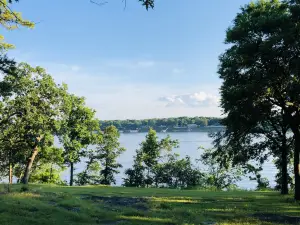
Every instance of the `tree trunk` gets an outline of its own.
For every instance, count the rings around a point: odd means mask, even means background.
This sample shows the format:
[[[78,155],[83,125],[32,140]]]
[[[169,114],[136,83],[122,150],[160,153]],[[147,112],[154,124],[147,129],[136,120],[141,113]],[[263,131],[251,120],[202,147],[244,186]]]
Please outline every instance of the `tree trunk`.
[[[105,185],[109,185],[108,178],[107,170],[105,168],[104,177],[103,184]]]
[[[300,167],[299,162],[300,144],[300,133],[298,129],[296,130],[298,131],[294,132],[295,141],[294,156],[294,166],[295,184],[295,196],[294,194],[295,200],[300,200],[300,173],[299,175]]]
[[[104,184],[108,185],[108,179],[107,181],[108,177],[108,173],[107,164],[107,160],[105,160],[105,164],[104,175]]]
[[[281,167],[281,194],[286,195],[284,194],[288,194],[288,163],[288,159],[287,154],[288,156],[288,150],[286,145],[284,146],[283,146],[282,150]]]
[[[74,168],[74,164],[72,161],[70,164],[70,181],[69,185],[72,186],[73,186],[73,176]]]
[[[147,182],[146,186],[148,189],[149,183],[149,178],[150,172],[150,168],[148,168],[147,178]]]
[[[12,165],[10,162],[9,167],[9,184],[12,184],[12,176],[13,172],[12,169]]]
[[[33,163],[35,158],[38,153],[38,148],[39,147],[35,146],[29,159],[28,160],[25,170],[22,182],[24,183],[22,184],[28,184],[30,173]]]

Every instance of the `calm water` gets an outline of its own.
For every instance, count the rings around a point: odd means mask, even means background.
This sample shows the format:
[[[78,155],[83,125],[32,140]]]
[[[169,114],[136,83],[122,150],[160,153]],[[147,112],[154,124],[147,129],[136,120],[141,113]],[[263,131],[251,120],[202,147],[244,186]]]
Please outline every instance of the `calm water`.
[[[208,133],[204,132],[181,132],[183,133],[177,132],[179,133],[169,133],[169,135],[172,137],[170,138],[179,140],[180,147],[174,150],[174,152],[179,153],[181,157],[190,156],[192,160],[199,159],[202,151],[197,148],[201,146],[207,148],[212,147],[211,143],[212,139],[208,137]],[[116,176],[117,185],[121,185],[123,180],[122,179],[124,176],[124,170],[131,167],[133,162],[133,157],[135,154],[135,150],[140,147],[138,146],[145,138],[146,133],[136,133],[134,134],[122,134],[120,138],[120,142],[122,146],[126,148],[126,152],[122,154],[118,160],[123,166],[123,168],[119,170],[122,172]],[[274,186],[274,178],[277,171],[272,162],[270,158],[269,162],[265,163],[264,169],[262,173],[263,177],[267,177],[269,180],[271,185]],[[247,177],[237,184],[242,188],[251,189],[256,187],[256,181],[250,181]],[[76,169],[75,174],[83,170],[84,168],[84,163],[80,163],[75,166]],[[158,137],[161,138],[167,137],[168,133],[162,133],[158,133]],[[65,171],[62,178],[68,180],[69,171]],[[201,165],[199,165],[199,166],[201,170]]]

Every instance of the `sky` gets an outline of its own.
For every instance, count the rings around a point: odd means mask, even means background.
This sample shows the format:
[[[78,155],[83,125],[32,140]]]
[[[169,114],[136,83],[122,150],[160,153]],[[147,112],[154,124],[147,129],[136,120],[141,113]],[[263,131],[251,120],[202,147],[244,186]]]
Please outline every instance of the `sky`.
[[[97,111],[97,117],[102,120],[115,119],[130,119],[159,118],[183,116],[222,116],[222,111],[219,105],[219,90],[221,83],[217,73],[219,55],[223,53],[227,47],[224,43],[226,30],[231,24],[241,6],[249,2],[244,0],[212,0],[208,1],[192,0],[156,0],[155,9],[147,11],[135,0],[127,0],[126,9],[123,0],[107,0],[106,4],[99,6],[87,0],[20,0],[20,3],[14,4],[13,9],[21,11],[24,18],[29,19],[37,23],[34,29],[23,28],[15,31],[3,31],[6,41],[15,45],[17,49],[9,51],[9,55],[19,62],[24,61],[34,66],[42,66],[51,74],[58,83],[65,82],[68,86],[70,92],[86,98],[87,105]]]

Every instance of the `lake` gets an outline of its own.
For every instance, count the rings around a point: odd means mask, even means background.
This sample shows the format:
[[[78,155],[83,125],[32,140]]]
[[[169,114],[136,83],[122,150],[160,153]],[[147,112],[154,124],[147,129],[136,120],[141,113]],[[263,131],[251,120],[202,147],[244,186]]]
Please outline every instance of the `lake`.
[[[180,147],[174,150],[174,152],[178,153],[181,157],[190,156],[192,160],[199,159],[201,154],[203,150],[197,149],[201,146],[205,148],[209,148],[212,147],[212,139],[209,137],[207,132],[174,132],[170,133],[159,133],[157,134],[160,139],[170,135],[172,139],[178,139]],[[139,148],[139,144],[144,140],[147,133],[130,133],[126,134],[121,134],[120,141],[121,145],[126,148],[126,152],[125,152],[119,157],[118,162],[124,166],[120,170],[120,174],[116,175],[116,185],[119,186],[122,184],[125,170],[126,169],[131,167],[133,162],[133,157],[137,148]],[[275,175],[277,171],[273,163],[271,157],[268,162],[265,163],[262,173],[262,177],[267,177],[270,182],[271,187],[275,185]],[[247,189],[254,189],[258,183],[255,181],[250,181],[248,177],[246,177],[238,183],[239,187]],[[84,168],[84,163],[80,163],[75,165],[75,174],[83,170]],[[69,169],[63,173],[63,179],[69,180]],[[199,165],[199,166],[201,170],[201,166]]]

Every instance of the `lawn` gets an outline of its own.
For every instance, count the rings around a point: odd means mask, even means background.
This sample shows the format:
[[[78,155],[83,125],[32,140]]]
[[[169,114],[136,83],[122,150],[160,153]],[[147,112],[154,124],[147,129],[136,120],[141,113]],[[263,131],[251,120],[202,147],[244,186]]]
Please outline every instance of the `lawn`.
[[[0,199],[0,225],[52,225],[66,224],[71,225],[84,224],[88,225],[99,224],[115,225],[130,224],[163,224],[167,225],[184,224],[186,225],[199,224],[211,225],[216,224],[278,224],[300,224],[300,203],[293,201],[292,196],[280,196],[278,192],[252,192],[242,191],[222,192],[187,190],[155,189],[148,189],[113,187],[89,186],[91,187],[68,187],[44,185],[29,185],[29,191],[24,192],[20,192],[22,186],[14,185],[12,193],[5,193],[5,186],[1,186]]]

